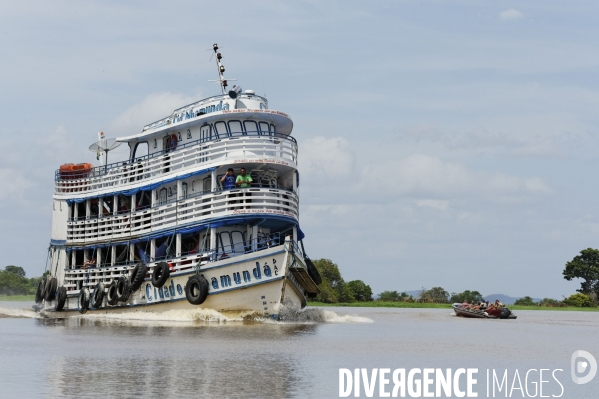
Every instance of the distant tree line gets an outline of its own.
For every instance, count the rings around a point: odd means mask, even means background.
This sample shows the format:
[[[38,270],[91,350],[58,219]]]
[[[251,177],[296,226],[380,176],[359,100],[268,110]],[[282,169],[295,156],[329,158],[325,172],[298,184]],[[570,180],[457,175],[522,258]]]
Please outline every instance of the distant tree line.
[[[0,295],[34,295],[41,278],[42,277],[34,278],[26,278],[26,274],[23,268],[18,266],[11,265],[4,267],[4,270],[0,270]]]
[[[359,301],[373,301],[371,287],[360,280],[355,280],[347,282],[342,278],[338,265],[328,259],[319,259],[313,261],[323,281],[319,286],[321,291],[313,300],[326,303],[347,303]]]

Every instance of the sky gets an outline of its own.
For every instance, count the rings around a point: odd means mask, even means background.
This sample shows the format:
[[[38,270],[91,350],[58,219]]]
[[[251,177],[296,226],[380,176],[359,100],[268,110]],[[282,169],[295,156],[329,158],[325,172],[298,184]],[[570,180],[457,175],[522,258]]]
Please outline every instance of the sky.
[[[596,179],[599,113],[598,3],[594,1],[359,1],[250,2],[138,1],[25,1],[0,1],[0,134],[0,267],[11,264],[24,267],[29,277],[43,273],[50,236],[54,171],[63,163],[98,162],[88,148],[102,130],[108,138],[137,133],[144,125],[170,114],[173,109],[219,92],[215,62],[211,59],[212,43],[220,44],[227,79],[268,98],[270,108],[288,113],[294,121],[293,135],[299,142],[300,220],[309,257],[333,259],[347,281],[360,278],[376,292],[441,287],[450,292],[470,291],[562,299],[579,289],[579,281],[568,282],[562,278],[563,266],[583,249],[599,245],[598,185]],[[109,155],[113,161],[127,155],[125,145]]]

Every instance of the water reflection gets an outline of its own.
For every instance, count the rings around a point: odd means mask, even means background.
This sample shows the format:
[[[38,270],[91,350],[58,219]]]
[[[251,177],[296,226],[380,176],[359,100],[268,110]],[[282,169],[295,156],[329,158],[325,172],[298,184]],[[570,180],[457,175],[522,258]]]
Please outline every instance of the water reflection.
[[[289,337],[316,333],[317,324],[306,324],[258,323],[250,321],[219,323],[179,323],[174,327],[171,322],[151,322],[74,318],[62,320],[38,319],[37,324],[46,328],[61,328],[61,335],[67,336],[69,345],[62,348],[65,355],[55,357],[47,380],[56,396],[79,397],[97,397],[100,393],[105,397],[124,396],[158,396],[165,397],[186,396],[209,397],[287,397],[309,380],[309,373],[300,366],[301,360],[286,351],[281,351],[282,341],[289,343]]]

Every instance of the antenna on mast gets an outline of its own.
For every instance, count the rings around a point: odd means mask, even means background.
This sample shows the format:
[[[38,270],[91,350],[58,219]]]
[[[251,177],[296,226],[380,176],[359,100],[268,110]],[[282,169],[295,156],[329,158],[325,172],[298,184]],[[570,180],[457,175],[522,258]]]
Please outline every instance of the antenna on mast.
[[[213,45],[213,49],[216,56],[216,60],[219,76],[219,80],[210,80],[208,81],[215,82],[219,82],[221,86],[222,94],[226,94],[226,87],[228,86],[227,81],[224,77],[225,68],[221,63],[222,55],[218,51],[219,48],[216,42]],[[236,79],[228,79],[232,81],[236,81]]]
[[[97,153],[97,158],[105,168],[105,172],[108,164],[107,160],[108,158],[108,152],[114,149],[119,146],[122,142],[116,142],[116,139],[106,139],[103,132],[99,132],[98,135],[99,141],[96,142],[89,147],[89,150]],[[105,157],[103,162],[101,156],[104,152]]]

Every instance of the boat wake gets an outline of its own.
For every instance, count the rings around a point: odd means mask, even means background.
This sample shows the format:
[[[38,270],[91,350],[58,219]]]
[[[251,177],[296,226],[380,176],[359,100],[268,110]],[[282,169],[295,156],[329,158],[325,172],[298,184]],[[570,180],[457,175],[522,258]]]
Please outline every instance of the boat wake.
[[[303,310],[297,310],[292,308],[284,307],[280,312],[279,319],[274,319],[252,311],[233,311],[221,312],[210,309],[186,309],[170,310],[158,313],[149,311],[143,311],[131,313],[87,314],[78,317],[89,319],[95,319],[138,322],[172,322],[176,323],[203,322],[210,324],[218,324],[248,322],[282,324],[305,324],[328,323],[373,323],[371,319],[355,315],[339,315],[334,312],[318,308],[307,308]]]
[[[340,315],[332,311],[321,308],[315,308],[309,307],[301,310],[288,306],[284,306],[279,313],[279,319],[274,319],[252,311],[237,311],[221,312],[210,309],[177,309],[160,312],[145,311],[121,313],[95,314],[90,313],[73,317],[80,319],[99,320],[141,323],[151,324],[155,322],[174,324],[202,322],[208,324],[220,324],[246,322],[277,324],[361,323],[373,323],[371,319],[361,316],[348,314]],[[42,318],[39,312],[32,309],[0,307],[0,318]]]
[[[32,309],[22,308],[18,308],[0,307],[0,318],[40,318],[40,315]]]

